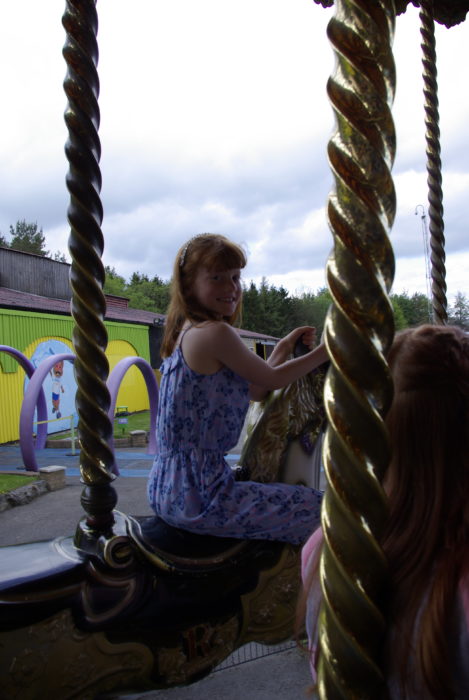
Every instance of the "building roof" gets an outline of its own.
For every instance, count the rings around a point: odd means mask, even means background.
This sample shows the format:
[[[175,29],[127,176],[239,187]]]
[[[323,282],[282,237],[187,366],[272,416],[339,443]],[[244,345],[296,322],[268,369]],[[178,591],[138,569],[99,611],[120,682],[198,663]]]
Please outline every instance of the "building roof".
[[[7,308],[14,308],[26,311],[39,311],[57,314],[70,315],[70,301],[61,299],[40,296],[28,292],[24,292],[3,287],[0,287],[0,307]],[[163,324],[165,316],[162,314],[141,310],[131,309],[120,303],[114,304],[111,295],[105,295],[106,301],[106,310],[105,319],[111,321],[126,322],[149,325]],[[121,300],[123,297],[116,297],[116,300]]]
[[[59,299],[41,296],[0,286],[0,308],[4,308],[65,315],[70,316],[70,301],[63,299]],[[166,315],[150,311],[128,308],[128,298],[105,294],[106,304],[105,320],[153,326],[153,325],[162,326]],[[268,344],[277,342],[278,338],[268,335],[240,329],[236,329],[242,337],[261,341]]]

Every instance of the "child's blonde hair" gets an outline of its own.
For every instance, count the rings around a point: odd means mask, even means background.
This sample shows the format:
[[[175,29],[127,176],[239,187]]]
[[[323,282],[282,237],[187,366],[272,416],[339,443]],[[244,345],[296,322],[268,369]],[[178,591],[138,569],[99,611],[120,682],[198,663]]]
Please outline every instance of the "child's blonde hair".
[[[214,315],[198,303],[192,292],[196,275],[201,268],[220,271],[245,267],[247,262],[246,256],[242,248],[224,236],[219,234],[204,233],[193,237],[180,248],[176,256],[171,283],[171,299],[169,304],[161,350],[162,357],[168,357],[173,352],[175,344],[185,321],[189,320],[194,323],[215,319]],[[240,316],[242,301],[241,298],[233,314],[223,320],[233,325]]]

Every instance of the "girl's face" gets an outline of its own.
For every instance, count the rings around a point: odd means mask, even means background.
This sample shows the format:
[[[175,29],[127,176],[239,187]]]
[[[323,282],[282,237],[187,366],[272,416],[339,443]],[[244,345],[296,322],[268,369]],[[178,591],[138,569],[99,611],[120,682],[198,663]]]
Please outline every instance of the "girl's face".
[[[241,282],[241,272],[239,268],[224,270],[210,270],[206,268],[201,268],[197,273],[193,284],[192,294],[196,299],[199,305],[212,313],[221,320],[224,317],[229,317],[233,315],[240,301],[242,295]]]

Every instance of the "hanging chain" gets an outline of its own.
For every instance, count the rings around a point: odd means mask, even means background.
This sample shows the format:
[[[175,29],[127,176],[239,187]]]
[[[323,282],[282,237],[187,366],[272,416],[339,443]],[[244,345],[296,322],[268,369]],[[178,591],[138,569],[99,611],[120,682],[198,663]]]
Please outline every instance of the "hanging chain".
[[[444,223],[443,218],[443,202],[442,179],[440,152],[440,140],[435,39],[435,28],[433,14],[433,0],[421,0],[420,5],[421,34],[422,38],[421,48],[422,52],[426,136],[427,174],[429,210],[429,222],[431,257],[432,301],[434,323],[442,325],[447,323],[447,312]]]

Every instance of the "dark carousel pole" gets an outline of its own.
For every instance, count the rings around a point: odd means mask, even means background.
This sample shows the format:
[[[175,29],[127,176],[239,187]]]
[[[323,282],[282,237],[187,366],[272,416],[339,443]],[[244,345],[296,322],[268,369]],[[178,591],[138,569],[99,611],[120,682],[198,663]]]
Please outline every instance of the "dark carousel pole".
[[[97,71],[98,56],[96,0],[67,0],[62,21],[66,31],[66,39],[63,52],[68,68],[63,87],[69,101],[64,115],[69,134],[65,149],[69,165],[66,183],[71,197],[67,213],[70,226],[69,249],[72,260],[70,280],[72,290],[71,311],[74,320],[73,343],[76,356],[74,368],[77,385],[76,403],[79,420],[78,427],[81,479],[85,486],[80,500],[87,515],[79,525],[74,539],[78,547],[94,549],[98,537],[110,535],[114,521],[113,510],[117,502],[116,492],[111,483],[114,478],[112,474],[113,455],[109,445],[112,434],[112,426],[107,414],[110,404],[110,396],[106,384],[109,368],[105,352],[107,345],[107,332],[104,325],[105,303],[103,288],[105,274],[101,259],[104,243],[101,228],[103,213],[100,197],[101,175],[99,164],[101,150],[98,132],[100,117],[98,104],[99,82]]]

